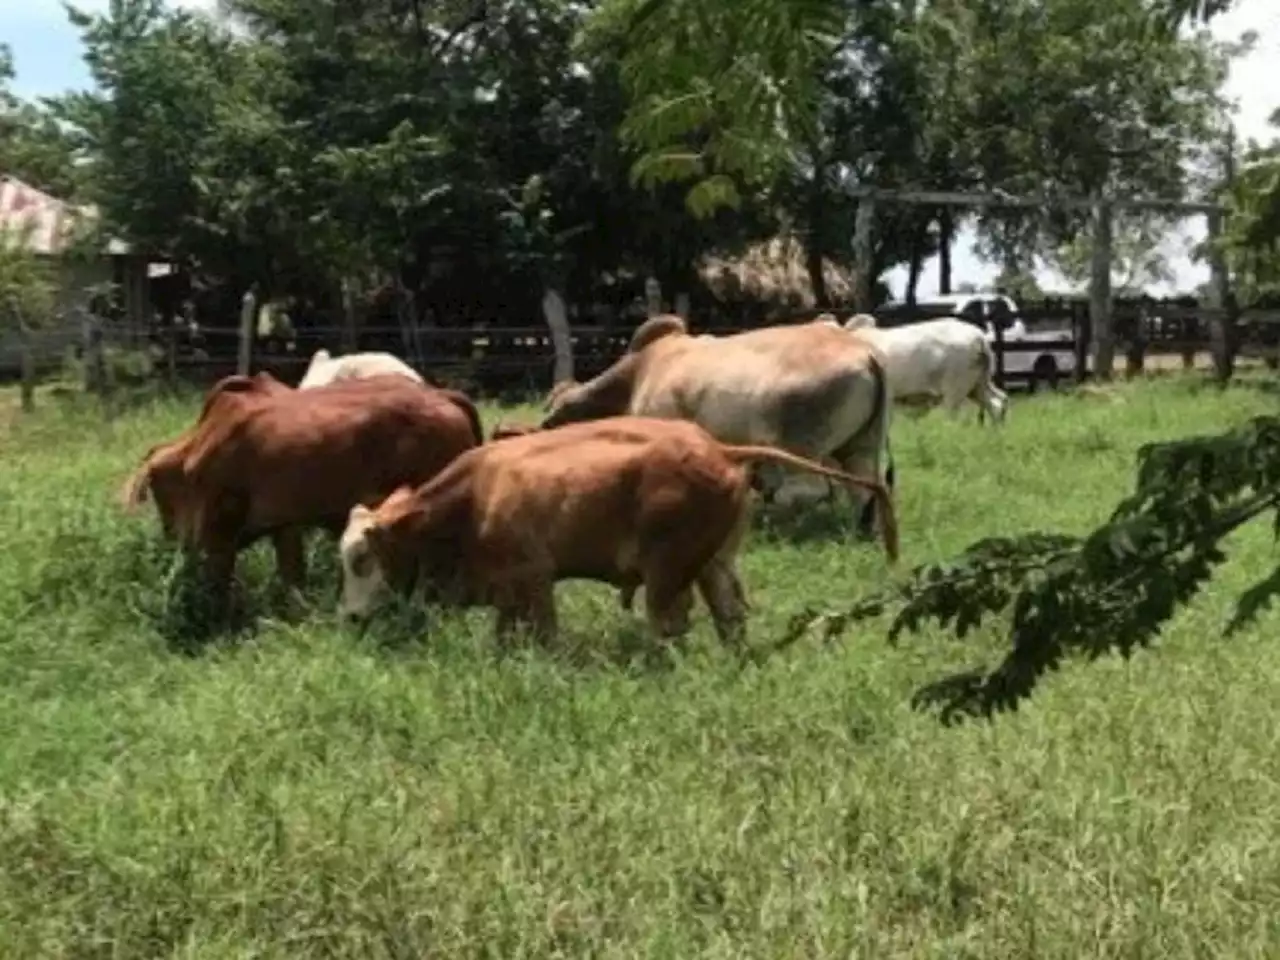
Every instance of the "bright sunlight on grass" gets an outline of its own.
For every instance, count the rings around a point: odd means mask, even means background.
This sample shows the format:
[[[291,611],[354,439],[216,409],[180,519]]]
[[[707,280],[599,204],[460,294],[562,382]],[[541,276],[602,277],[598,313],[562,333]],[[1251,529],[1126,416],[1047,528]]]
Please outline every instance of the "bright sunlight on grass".
[[[1227,643],[1218,639],[1240,589],[1275,562],[1270,528],[1247,530],[1216,588],[1179,616],[1158,647],[1133,659],[1074,664],[1049,678],[1020,712],[950,729],[908,705],[920,685],[998,657],[1002,638],[991,629],[966,642],[931,633],[891,649],[875,624],[833,646],[812,639],[748,665],[717,645],[703,606],[687,647],[655,659],[610,588],[562,584],[559,647],[497,657],[486,612],[450,617],[401,610],[361,634],[336,623],[337,567],[331,542],[317,536],[309,618],[276,620],[266,592],[273,564],[264,546],[240,565],[260,617],[252,631],[193,648],[170,611],[171,552],[161,545],[153,516],[123,517],[114,494],[147,446],[176,433],[195,415],[197,400],[161,403],[115,420],[45,399],[32,419],[0,417],[0,515],[6,542],[0,574],[0,957],[724,957],[1259,957],[1280,955],[1280,708],[1277,615]],[[1172,377],[1088,395],[1017,398],[1003,431],[933,415],[896,419],[894,441],[905,565],[949,556],[981,536],[1039,528],[1081,532],[1102,519],[1126,490],[1139,443],[1222,429],[1275,406],[1275,396],[1243,382],[1223,392]],[[880,548],[838,532],[787,537],[759,522],[743,564],[753,645],[766,646],[803,606],[845,603],[889,580]]]

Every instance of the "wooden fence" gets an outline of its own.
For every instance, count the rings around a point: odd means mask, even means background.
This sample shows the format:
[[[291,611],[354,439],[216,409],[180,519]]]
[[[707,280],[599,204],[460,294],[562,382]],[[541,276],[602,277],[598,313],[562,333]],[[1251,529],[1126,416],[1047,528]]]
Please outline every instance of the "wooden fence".
[[[454,384],[487,396],[545,391],[551,383],[554,361],[552,344],[544,327],[418,328],[412,334],[413,351],[399,351],[405,360],[434,382]],[[993,324],[997,381],[1007,389],[1088,377],[1090,338],[1087,302],[1059,300],[1025,305],[1017,315],[1007,314]],[[100,327],[97,340],[107,352],[137,354],[142,347],[151,357],[144,365],[172,379],[206,385],[237,370],[243,360],[238,326],[202,327],[196,335],[170,328],[147,336],[128,335]],[[1188,366],[1195,354],[1208,348],[1208,324],[1216,310],[1185,303],[1121,301],[1113,309],[1118,346],[1130,369],[1140,368],[1145,356],[1180,355]],[[267,370],[286,383],[298,383],[315,351],[323,347],[341,355],[342,328],[313,326],[300,329],[292,339],[255,338],[250,356],[251,370]],[[623,353],[633,331],[629,324],[610,327],[574,326],[572,333],[575,376],[582,380],[600,373]],[[1280,352],[1280,310],[1250,310],[1240,316],[1238,353],[1245,356],[1263,356],[1273,365]],[[361,329],[359,350],[402,340],[400,327],[368,326]],[[927,318],[930,311],[897,309],[877,313],[881,326],[894,326]],[[95,343],[78,350],[86,370],[94,366]],[[1027,339],[1005,337],[1006,328],[1020,320],[1027,332]],[[808,311],[777,322],[807,322],[818,312]],[[722,335],[741,331],[742,327],[721,327],[709,332]]]

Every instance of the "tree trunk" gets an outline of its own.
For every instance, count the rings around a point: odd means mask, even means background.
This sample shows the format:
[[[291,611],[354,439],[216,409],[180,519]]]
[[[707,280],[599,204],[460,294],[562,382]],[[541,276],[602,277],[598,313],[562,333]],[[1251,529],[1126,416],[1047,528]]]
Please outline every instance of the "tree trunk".
[[[949,296],[952,292],[952,272],[951,247],[954,237],[954,224],[952,211],[949,206],[944,206],[939,217],[940,236],[938,257],[939,275],[939,294]]]
[[[818,309],[826,309],[831,306],[830,299],[825,280],[823,266],[824,260],[823,253],[812,234],[806,244],[806,267],[810,282],[815,305]]]
[[[1111,310],[1112,219],[1110,206],[1098,199],[1093,212],[1093,245],[1091,267],[1090,300],[1090,315],[1093,338],[1093,375],[1101,381],[1110,381],[1113,375],[1115,347]]]
[[[553,384],[573,379],[573,358],[570,326],[568,320],[566,304],[561,294],[553,288],[546,287],[542,303],[544,316],[553,346],[555,357],[553,376]]]
[[[909,264],[909,270],[905,294],[905,300],[908,305],[913,306],[917,303],[918,286],[922,271],[925,246],[929,221],[925,219],[920,219],[917,224],[912,235]]]
[[[1213,293],[1213,305],[1217,311],[1210,320],[1210,339],[1216,379],[1224,386],[1233,377],[1237,335],[1237,305],[1231,289],[1229,270],[1219,244],[1222,227],[1222,214],[1212,212],[1208,217],[1208,234],[1210,251],[1211,281]]]
[[[854,306],[855,313],[872,313],[874,309],[875,284],[878,277],[875,262],[875,201],[870,197],[863,197],[859,203],[855,222],[854,249],[856,268]]]

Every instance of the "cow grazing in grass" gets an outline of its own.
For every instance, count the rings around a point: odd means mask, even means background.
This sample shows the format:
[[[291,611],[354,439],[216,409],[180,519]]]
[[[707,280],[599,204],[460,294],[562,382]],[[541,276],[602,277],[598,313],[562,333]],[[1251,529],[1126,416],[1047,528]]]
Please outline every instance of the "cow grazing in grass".
[[[507,437],[463,454],[439,475],[416,489],[398,489],[376,508],[353,507],[340,547],[344,579],[342,609],[350,617],[367,616],[388,588],[404,594],[418,587],[435,599],[456,605],[487,605],[495,608],[500,639],[522,624],[546,640],[557,632],[554,583],[572,577],[603,582],[631,592],[643,584],[648,624],[660,638],[685,632],[695,587],[708,606],[721,639],[734,643],[742,638],[746,603],[736,570],[736,556],[749,521],[749,464],[769,461],[823,475],[869,491],[881,503],[885,548],[892,562],[897,556],[897,530],[890,493],[877,482],[857,478],[771,447],[725,446],[696,424],[680,420],[622,416]]]
[[[950,413],[956,414],[966,399],[970,399],[978,406],[980,421],[988,414],[996,424],[1005,420],[1009,396],[994,384],[995,358],[990,344],[981,329],[959,318],[940,318],[888,328],[877,328],[872,317],[859,314],[846,321],[845,329],[873,344],[883,356],[894,398],[908,402],[938,398]]]
[[[550,393],[544,427],[625,414],[691,420],[725,443],[773,445],[810,459],[831,460],[849,473],[882,479],[890,419],[887,381],[880,356],[874,347],[821,320],[801,325],[769,327],[726,336],[691,336],[680,316],[660,314],[638,327],[625,354],[604,373],[585,383],[561,382]],[[777,464],[768,464],[761,472],[775,474],[769,487],[778,485]]]
[[[126,508],[135,508],[154,495],[165,532],[189,551],[202,556],[216,602],[225,603],[238,552],[264,536],[273,540],[280,578],[287,587],[301,586],[305,578],[303,539],[307,529],[324,528],[340,534],[352,505],[377,503],[398,486],[419,483],[434,476],[460,454],[483,442],[476,406],[462,393],[421,386],[396,374],[335,383],[308,391],[295,391],[263,379],[256,387],[237,381],[221,383],[208,397],[198,424],[177,441],[153,449],[123,488]]]
[[[322,349],[313,354],[307,370],[298,386],[299,390],[308,390],[342,380],[359,379],[391,374],[403,376],[425,386],[425,380],[419,373],[398,357],[386,352],[362,352],[334,358],[326,350]]]

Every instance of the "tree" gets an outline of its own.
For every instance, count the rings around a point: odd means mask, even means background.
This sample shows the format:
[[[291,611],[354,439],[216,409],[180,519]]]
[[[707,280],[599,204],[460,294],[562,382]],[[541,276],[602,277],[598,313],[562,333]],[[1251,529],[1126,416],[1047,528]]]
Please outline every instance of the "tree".
[[[79,185],[71,139],[48,111],[34,104],[21,100],[7,89],[14,76],[11,52],[7,46],[0,44],[0,175],[12,176],[36,188],[63,199],[74,199]]]
[[[1247,303],[1262,301],[1280,296],[1280,139],[1275,139],[1269,146],[1252,145],[1228,193],[1227,200],[1230,211],[1223,246],[1241,301]],[[1272,126],[1280,126],[1280,110],[1271,117]]]
[[[47,260],[33,253],[29,244],[30,226],[22,230],[0,229],[0,332],[16,333],[23,344],[23,370],[21,403],[24,412],[34,409],[34,370],[29,339],[32,333],[48,323],[56,307],[56,278]]]
[[[830,639],[853,623],[896,609],[888,632],[891,641],[932,619],[961,637],[992,616],[1010,614],[1010,650],[996,668],[972,670],[932,685],[916,695],[918,705],[939,705],[945,721],[1017,708],[1044,676],[1071,657],[1095,658],[1115,651],[1127,656],[1151,643],[1173,614],[1197,595],[1227,557],[1223,544],[1233,531],[1269,513],[1280,530],[1280,417],[1263,415],[1228,433],[1146,445],[1139,451],[1135,489],[1098,528],[1083,537],[1041,532],[977,541],[952,562],[917,567],[904,585],[838,612],[807,611],[796,619],[781,645],[791,644],[811,626],[822,625]],[[1254,620],[1280,593],[1280,570],[1270,571],[1240,596],[1235,614],[1225,630],[1230,635]]]
[[[1174,278],[1165,244],[1177,225],[1178,217],[1143,211],[1136,214],[1117,214],[1113,220],[1112,279],[1113,290],[1139,293],[1149,285],[1172,282]],[[1068,281],[1078,288],[1087,287],[1091,270],[1091,239],[1087,234],[1079,233],[1060,245],[1049,257],[1050,262]]]
[[[692,180],[691,205],[703,210],[738,199],[736,180],[764,184],[792,161],[794,145],[814,126],[821,101],[821,76],[840,50],[849,20],[887,5],[835,0],[618,0],[604,0],[591,20],[587,34],[588,42],[618,45],[631,102],[624,134],[644,152],[636,167],[637,176]],[[1155,42],[1175,42],[1179,24],[1204,22],[1230,7],[1230,0],[1152,0],[1148,3],[1122,3],[1116,6],[1140,15],[1142,31]],[[1043,69],[1051,80],[1052,64],[1074,43],[1087,55],[1113,56],[1137,52],[1132,43],[1110,49],[1058,32],[1061,41],[1048,62],[1037,62],[1031,50],[1021,50],[995,64],[997,75],[1025,65]],[[1059,13],[1085,29],[1111,5],[1099,2],[1079,5],[1063,0],[1057,6]],[[946,9],[943,20],[972,5],[940,2],[923,8],[928,19],[934,7]],[[998,15],[1005,4],[987,4],[984,8]],[[907,11],[915,5],[893,5]]]

